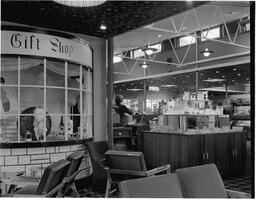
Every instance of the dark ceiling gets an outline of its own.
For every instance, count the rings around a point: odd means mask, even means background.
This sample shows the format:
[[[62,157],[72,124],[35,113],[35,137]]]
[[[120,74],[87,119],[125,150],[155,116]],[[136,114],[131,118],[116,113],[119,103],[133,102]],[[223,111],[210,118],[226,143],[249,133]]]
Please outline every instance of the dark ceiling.
[[[229,86],[240,86],[246,84],[250,84],[250,64],[242,64],[244,65],[239,65],[220,68],[206,70],[199,72],[199,89],[205,88],[218,87],[222,87],[225,83]],[[182,92],[186,91],[195,92],[196,88],[196,73],[195,72],[191,73],[186,73],[159,78],[151,79],[147,81],[147,86],[155,86],[160,87],[160,91],[161,90],[171,90],[184,93]],[[126,91],[130,89],[140,89],[140,92],[143,92],[143,81],[131,81],[133,82],[128,82],[115,84],[114,89],[115,87],[115,92]],[[205,81],[209,79],[222,79],[226,81],[209,82]],[[166,84],[178,85],[174,87],[168,88],[161,87],[163,85],[168,85]]]
[[[57,3],[53,1],[27,1],[1,0],[1,16],[3,21],[15,22],[33,26],[54,29],[71,32],[107,38],[144,26],[173,15],[194,8],[207,2],[197,1],[194,2],[190,1],[108,1],[101,5],[89,8],[84,8],[68,7]],[[99,28],[102,23],[107,24],[107,30],[103,31]]]

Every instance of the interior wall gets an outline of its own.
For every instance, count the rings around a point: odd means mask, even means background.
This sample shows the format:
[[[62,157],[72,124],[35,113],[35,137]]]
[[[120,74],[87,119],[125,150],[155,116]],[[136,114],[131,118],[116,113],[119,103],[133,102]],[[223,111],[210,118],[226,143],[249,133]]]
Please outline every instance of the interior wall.
[[[106,40],[100,38],[87,36],[85,35],[77,34],[75,35],[89,42],[93,50],[93,63],[94,67],[93,76],[93,84],[94,88],[93,93],[93,99],[94,129],[94,139],[95,141],[99,141],[106,140],[107,138],[106,130],[107,128],[107,120],[106,115],[107,115],[106,92]]]

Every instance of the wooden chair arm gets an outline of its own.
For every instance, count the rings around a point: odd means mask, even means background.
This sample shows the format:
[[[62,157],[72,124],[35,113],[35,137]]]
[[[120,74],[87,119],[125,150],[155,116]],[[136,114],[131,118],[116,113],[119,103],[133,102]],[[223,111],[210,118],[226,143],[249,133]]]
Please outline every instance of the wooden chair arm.
[[[114,169],[105,168],[107,169],[105,169],[107,173],[112,174],[117,174],[128,175],[143,176],[147,176],[146,172],[142,171],[125,170]]]
[[[251,194],[250,194],[243,192],[237,191],[226,189],[226,191],[228,198],[251,198]]]
[[[102,163],[105,162],[106,162],[106,158],[102,158],[104,159],[96,160],[95,160],[97,163],[98,164],[104,169],[108,167]]]
[[[151,176],[161,172],[166,171],[166,173],[170,173],[170,164],[166,164],[168,165],[161,166],[148,171],[146,171],[147,176]]]
[[[55,194],[59,192],[61,195],[62,188],[64,187],[65,183],[63,182],[57,186],[47,193],[44,192],[41,194],[46,196],[44,197],[51,197]]]
[[[68,183],[73,180],[80,171],[78,170],[74,172],[71,176],[67,177],[66,176],[63,180],[64,183]]]

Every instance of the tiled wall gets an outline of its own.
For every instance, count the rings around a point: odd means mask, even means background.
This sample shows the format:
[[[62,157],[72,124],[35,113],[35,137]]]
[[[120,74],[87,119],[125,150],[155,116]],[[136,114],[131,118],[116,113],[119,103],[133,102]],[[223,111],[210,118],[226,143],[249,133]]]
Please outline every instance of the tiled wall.
[[[0,149],[0,171],[1,177],[5,177],[11,172],[20,172],[25,171],[27,176],[31,176],[31,166],[46,166],[61,159],[65,159],[70,153],[77,151],[82,151],[84,154],[84,158],[80,167],[80,172],[76,178],[77,179],[84,178],[92,173],[91,162],[89,156],[88,150],[86,149],[84,145],[78,144],[77,145],[59,146],[44,147],[28,148],[10,148]]]

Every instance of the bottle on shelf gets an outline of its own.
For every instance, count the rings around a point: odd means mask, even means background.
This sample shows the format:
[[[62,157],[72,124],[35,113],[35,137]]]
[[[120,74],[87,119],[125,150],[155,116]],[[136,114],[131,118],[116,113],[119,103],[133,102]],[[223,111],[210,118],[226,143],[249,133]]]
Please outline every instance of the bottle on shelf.
[[[59,125],[59,134],[64,134],[64,130],[65,128],[63,120],[63,116],[61,116],[61,119]]]
[[[25,135],[25,141],[28,142],[32,141],[32,135],[30,131],[28,129]]]

